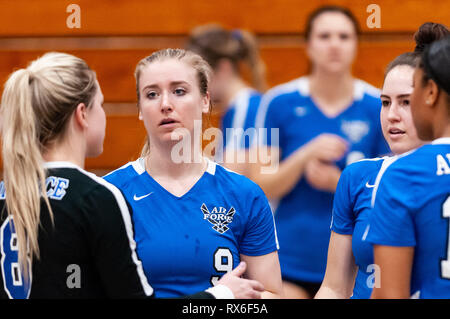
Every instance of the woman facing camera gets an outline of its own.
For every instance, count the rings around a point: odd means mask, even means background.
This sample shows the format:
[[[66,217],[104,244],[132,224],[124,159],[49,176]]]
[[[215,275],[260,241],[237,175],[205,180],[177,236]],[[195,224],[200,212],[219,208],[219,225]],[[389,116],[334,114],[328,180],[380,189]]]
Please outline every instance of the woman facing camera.
[[[375,275],[381,284],[373,289],[372,298],[423,298],[442,299],[450,297],[449,227],[450,207],[450,79],[448,71],[450,67],[450,36],[433,43],[424,50],[414,72],[413,81],[413,91],[411,95],[411,113],[419,138],[432,142],[396,159],[378,174],[372,199],[373,207],[369,220],[369,226],[366,240],[374,245],[374,260],[380,271]]]
[[[11,74],[5,85],[1,103],[1,114],[2,152],[4,179],[0,185],[0,264],[2,272],[0,278],[0,299],[51,298],[145,298],[154,297],[154,290],[149,284],[137,254],[130,208],[120,190],[113,185],[83,169],[86,157],[94,157],[101,154],[105,135],[106,117],[102,107],[103,95],[95,74],[82,59],[63,53],[48,53],[33,62],[26,68],[20,69]],[[221,279],[217,286],[186,297],[193,298],[258,298],[263,287],[259,282],[239,278],[246,269],[243,263]]]
[[[267,139],[261,138],[258,146],[263,148],[260,153],[270,154],[269,169],[264,165],[253,165],[251,178],[260,185],[271,200],[279,200],[275,215],[280,245],[280,261],[286,298],[312,298],[318,290],[325,274],[333,197],[341,172],[347,165],[363,158],[371,158],[388,153],[388,147],[383,137],[379,121],[380,104],[379,91],[364,81],[354,78],[350,70],[356,54],[359,29],[353,14],[348,9],[332,6],[318,8],[309,16],[305,30],[307,56],[310,61],[310,74],[271,89],[263,96],[256,119],[256,126],[267,130]]]
[[[173,297],[204,289],[215,283],[241,261],[246,261],[247,267],[244,277],[261,282],[266,287],[262,297],[278,297],[282,295],[280,269],[277,252],[278,246],[273,217],[267,198],[259,187],[244,176],[234,173],[202,156],[201,139],[194,134],[195,127],[201,127],[202,116],[210,111],[210,95],[208,87],[211,73],[210,67],[199,55],[183,50],[167,49],[156,52],[140,61],[135,71],[138,99],[139,117],[144,123],[148,138],[141,157],[104,177],[121,190],[132,206],[138,252],[141,258],[145,272],[152,275],[151,283],[158,297]]]

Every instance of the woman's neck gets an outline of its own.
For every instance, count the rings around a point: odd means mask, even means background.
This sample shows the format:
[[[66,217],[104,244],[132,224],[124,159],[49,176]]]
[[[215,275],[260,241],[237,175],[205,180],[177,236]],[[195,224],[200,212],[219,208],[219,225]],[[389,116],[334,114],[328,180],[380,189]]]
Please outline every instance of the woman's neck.
[[[313,96],[317,98],[331,103],[335,101],[343,100],[353,98],[353,88],[354,80],[350,72],[338,73],[331,73],[319,70],[315,70],[309,77],[310,93]]]
[[[309,77],[309,91],[311,98],[319,109],[327,116],[331,117],[335,117],[351,105],[354,98],[354,80],[352,76],[349,72],[345,73],[332,73],[316,70]]]
[[[46,149],[46,151],[42,154],[44,161],[49,162],[58,161],[69,162],[74,164],[84,169],[85,159],[85,152],[80,145],[76,147],[74,143],[68,142],[63,142],[59,143],[57,142],[52,145]]]
[[[238,77],[235,77],[230,80],[230,82],[227,86],[225,94],[225,102],[227,109],[231,104],[232,102],[241,90],[248,87],[248,86],[243,80]]]
[[[186,158],[177,151],[173,151],[175,146],[156,147],[154,144],[150,146],[150,151],[149,155],[145,157],[145,163],[147,172],[154,178],[162,177],[178,179],[193,177],[202,175],[206,168],[207,163],[201,152],[201,145],[196,148],[192,146],[190,152],[191,156],[190,158]],[[183,149],[182,152],[186,152],[188,150]]]

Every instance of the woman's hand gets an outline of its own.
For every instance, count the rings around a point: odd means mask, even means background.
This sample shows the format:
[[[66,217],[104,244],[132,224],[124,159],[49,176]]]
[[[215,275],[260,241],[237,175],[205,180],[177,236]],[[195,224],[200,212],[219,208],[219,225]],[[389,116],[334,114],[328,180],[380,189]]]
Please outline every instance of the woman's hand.
[[[264,290],[264,286],[259,282],[255,280],[251,280],[242,278],[241,277],[245,272],[247,268],[247,264],[243,260],[235,269],[226,274],[219,280],[217,284],[221,284],[229,288],[233,293],[236,299],[261,299],[261,294]]]

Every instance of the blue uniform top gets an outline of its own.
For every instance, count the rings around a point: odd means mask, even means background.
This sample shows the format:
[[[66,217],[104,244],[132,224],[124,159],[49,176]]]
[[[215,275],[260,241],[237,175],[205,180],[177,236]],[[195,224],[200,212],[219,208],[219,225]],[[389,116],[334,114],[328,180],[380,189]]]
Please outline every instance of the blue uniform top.
[[[378,176],[372,199],[373,209],[369,219],[369,227],[366,240],[374,244],[388,246],[414,246],[415,250],[412,268],[411,283],[411,296],[418,298],[450,298],[450,252],[449,229],[450,207],[450,138],[436,139],[432,144],[425,145],[412,152],[396,158],[385,170],[381,170]]]
[[[240,90],[229,106],[228,109],[221,120],[221,127],[223,134],[223,148],[232,148],[236,150],[246,149],[250,148],[255,138],[255,117],[261,100],[262,94],[255,90],[249,88],[245,88]],[[217,163],[223,163],[222,153],[218,153],[215,158]]]
[[[240,261],[240,254],[251,256],[260,256],[276,251],[278,247],[273,216],[268,201],[263,192],[257,185],[245,177],[230,171],[208,160],[208,169],[192,188],[185,194],[178,197],[169,192],[159,184],[146,172],[143,158],[127,164],[104,177],[108,181],[119,188],[132,207],[137,253],[142,262],[145,273],[155,291],[155,297],[176,297],[204,290],[212,285],[225,273],[236,267]]]
[[[347,166],[341,174],[334,198],[333,207],[331,230],[338,234],[347,235],[352,235],[352,250],[358,270],[353,291],[352,299],[369,299],[371,294],[373,285],[372,279],[374,274],[371,266],[374,262],[372,245],[362,240],[362,238],[368,226],[368,220],[371,208],[371,199],[376,177],[384,161],[384,157],[359,161]]]
[[[315,104],[309,94],[309,84],[307,76],[273,88],[263,96],[256,118],[256,125],[258,132],[259,144],[265,144],[279,147],[281,151],[281,161],[285,159],[300,147],[322,133],[331,133],[341,136],[349,142],[349,152],[335,164],[342,170],[347,165],[363,158],[371,158],[388,153],[388,147],[383,137],[379,119],[381,104],[378,90],[361,80],[354,80],[354,101],[349,107],[334,117],[327,117]],[[275,215],[281,248],[279,252],[282,274],[287,279],[320,283],[325,272],[328,245],[329,241],[333,193],[316,190],[302,177],[290,192],[280,199]],[[266,128],[266,136],[260,133],[259,128]]]

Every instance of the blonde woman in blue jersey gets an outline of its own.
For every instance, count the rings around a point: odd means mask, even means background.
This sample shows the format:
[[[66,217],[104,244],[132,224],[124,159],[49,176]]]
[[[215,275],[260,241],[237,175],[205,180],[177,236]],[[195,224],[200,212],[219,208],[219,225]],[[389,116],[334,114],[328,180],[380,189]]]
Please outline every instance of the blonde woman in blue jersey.
[[[248,166],[251,161],[248,151],[254,139],[255,131],[255,117],[262,95],[265,90],[265,67],[260,57],[255,36],[246,30],[229,30],[214,24],[201,26],[192,30],[186,45],[187,49],[200,55],[209,63],[213,70],[210,88],[211,98],[215,106],[222,106],[220,111],[221,117],[220,126],[223,136],[223,141],[216,146],[214,159],[231,170],[248,176]],[[245,73],[250,73],[250,84],[244,78]]]
[[[98,156],[102,153],[105,134],[106,118],[102,105],[104,98],[95,73],[82,59],[64,53],[50,52],[33,61],[25,68],[19,69],[12,73],[6,82],[1,101],[1,121],[3,172],[4,179],[0,184],[0,299],[125,298],[154,298],[154,291],[148,282],[137,254],[130,208],[119,190],[104,180],[84,170],[85,158]],[[247,268],[242,264],[222,278],[217,286],[188,297],[193,298],[259,298],[263,287],[259,282],[239,278]]]
[[[194,130],[202,127],[202,116],[210,112],[210,95],[208,86],[211,72],[209,65],[197,54],[179,49],[167,49],[156,52],[140,61],[136,68],[136,77],[139,117],[143,122],[147,132],[147,142],[139,159],[129,163],[107,175],[105,179],[117,186],[122,191],[132,207],[138,255],[141,259],[145,273],[152,274],[150,281],[157,297],[177,297],[200,288],[215,285],[221,277],[243,261],[248,265],[244,277],[259,281],[266,288],[261,297],[278,297],[282,295],[280,269],[277,252],[278,246],[273,217],[268,201],[261,189],[246,177],[226,169],[203,156],[201,146],[202,140]]]
[[[418,298],[445,299],[450,298],[450,250],[449,246],[450,190],[450,72],[450,35],[426,47],[414,72],[413,81],[414,90],[411,95],[411,110],[414,122],[419,138],[432,142],[404,155],[394,159],[378,174],[372,198],[372,212],[370,216],[366,240],[374,246],[374,260],[379,270],[375,275],[380,284],[374,287],[371,298]]]
[[[252,165],[251,178],[259,184],[270,199],[279,200],[275,215],[280,245],[280,260],[286,297],[293,298],[312,298],[319,289],[325,272],[333,196],[341,173],[345,166],[363,158],[370,158],[388,153],[388,147],[383,138],[378,118],[380,109],[379,90],[365,82],[352,76],[351,67],[356,54],[358,31],[357,21],[349,10],[340,7],[328,6],[315,10],[308,19],[306,30],[306,51],[311,64],[310,74],[271,89],[263,96],[256,119],[256,129],[266,129],[266,136],[259,135],[260,154],[266,153],[271,161],[260,159],[268,165]]]

